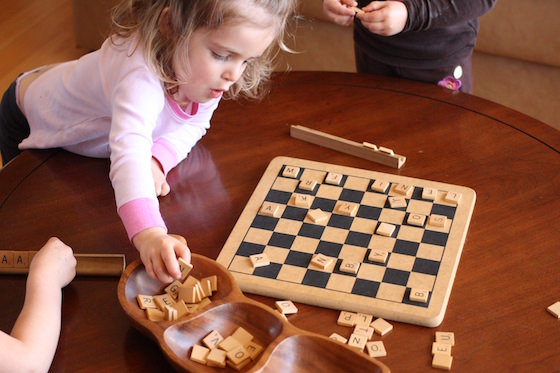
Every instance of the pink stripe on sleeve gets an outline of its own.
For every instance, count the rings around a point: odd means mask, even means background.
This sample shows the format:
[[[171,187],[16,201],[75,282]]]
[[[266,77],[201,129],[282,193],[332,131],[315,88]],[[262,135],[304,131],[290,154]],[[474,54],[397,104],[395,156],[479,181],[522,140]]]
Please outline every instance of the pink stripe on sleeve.
[[[154,227],[163,227],[167,232],[167,228],[160,213],[157,201],[147,198],[142,198],[138,199],[132,200],[124,204],[118,209],[118,213],[122,221],[130,240],[138,233],[146,229]]]
[[[162,139],[157,139],[154,143],[152,147],[152,155],[160,164],[165,176],[174,167],[177,165],[178,161],[177,156],[174,150],[170,144],[166,141]]]

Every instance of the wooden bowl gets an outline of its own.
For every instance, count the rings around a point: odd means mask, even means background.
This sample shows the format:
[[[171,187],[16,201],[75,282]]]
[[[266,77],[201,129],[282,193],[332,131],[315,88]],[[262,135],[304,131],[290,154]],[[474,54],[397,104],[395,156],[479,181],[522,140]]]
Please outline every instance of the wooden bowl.
[[[156,322],[148,320],[143,310],[138,306],[136,298],[138,294],[153,295],[163,293],[164,284],[149,277],[140,261],[133,262],[124,271],[118,284],[118,299],[123,309],[133,325],[140,331],[156,341],[168,359],[178,371],[203,372],[234,372],[233,367],[214,368],[203,365],[190,359],[190,352],[193,345],[200,344],[202,339],[213,330],[217,330],[224,336],[231,335],[239,325],[247,330],[264,349],[257,359],[245,367],[244,371],[257,372],[324,372],[328,371],[347,372],[390,372],[386,366],[365,354],[324,336],[302,330],[292,325],[271,308],[244,296],[231,275],[224,267],[213,260],[197,254],[192,254],[193,269],[190,274],[198,278],[214,275],[218,276],[218,291],[211,296],[212,302],[203,308],[176,321],[162,321]]]

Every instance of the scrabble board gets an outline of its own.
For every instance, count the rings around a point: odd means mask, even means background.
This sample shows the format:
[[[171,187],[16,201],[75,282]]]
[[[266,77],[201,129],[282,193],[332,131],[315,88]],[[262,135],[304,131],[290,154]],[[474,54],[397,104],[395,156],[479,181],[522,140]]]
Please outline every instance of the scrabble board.
[[[431,327],[439,325],[443,319],[476,199],[475,191],[466,187],[390,174],[286,157],[278,157],[271,161],[219,255],[217,260],[231,272],[243,291],[328,308],[372,314],[377,317]],[[264,254],[269,263],[256,267],[250,257]]]

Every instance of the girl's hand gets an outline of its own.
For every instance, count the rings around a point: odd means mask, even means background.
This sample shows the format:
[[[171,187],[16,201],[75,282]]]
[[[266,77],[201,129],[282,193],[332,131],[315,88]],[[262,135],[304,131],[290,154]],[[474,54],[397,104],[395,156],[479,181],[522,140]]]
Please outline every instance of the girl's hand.
[[[32,260],[29,271],[30,277],[35,278],[44,283],[51,283],[57,287],[62,288],[69,284],[75,276],[76,272],[76,260],[73,254],[73,250],[57,238],[54,237],[49,239],[45,245],[39,250]]]
[[[374,1],[361,9],[365,12],[355,15],[367,29],[372,33],[385,36],[391,36],[400,33],[404,28],[408,19],[408,11],[405,4],[400,1]]]
[[[166,196],[170,191],[170,187],[166,180],[165,176],[158,161],[152,157],[151,162],[151,169],[154,182],[155,191],[157,196]]]
[[[142,231],[133,237],[133,243],[140,253],[141,259],[149,276],[164,283],[170,283],[175,279],[180,278],[181,274],[177,258],[180,257],[189,263],[191,258],[190,251],[187,245],[181,242],[177,239],[167,234],[163,228],[157,227],[153,227]]]
[[[337,24],[344,26],[348,26],[352,25],[354,19],[355,11],[350,8],[358,5],[355,0],[323,0],[323,11],[327,18]]]

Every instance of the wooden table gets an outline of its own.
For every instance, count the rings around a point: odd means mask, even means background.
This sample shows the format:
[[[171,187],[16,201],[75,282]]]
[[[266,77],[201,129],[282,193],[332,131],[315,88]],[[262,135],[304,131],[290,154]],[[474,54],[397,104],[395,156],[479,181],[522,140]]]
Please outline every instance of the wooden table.
[[[170,231],[186,236],[192,250],[215,259],[269,162],[276,156],[284,155],[471,187],[477,192],[477,201],[444,321],[435,329],[396,323],[392,332],[383,338],[389,356],[379,359],[396,372],[425,371],[431,368],[431,345],[436,330],[455,332],[453,371],[549,371],[560,368],[560,323],[545,310],[560,299],[560,132],[513,110],[478,98],[415,82],[354,74],[302,72],[276,76],[269,96],[260,103],[223,101],[213,119],[212,128],[188,158],[168,175],[173,193],[159,201]],[[80,253],[125,253],[129,262],[138,258],[115,211],[113,192],[108,177],[109,161],[85,158],[62,151],[26,151],[0,172],[0,248],[10,250],[36,250],[51,236],[57,236]],[[172,369],[156,344],[133,328],[117,302],[117,278],[77,278],[64,290],[63,326],[59,345],[51,371],[119,371],[152,372]],[[293,139],[289,135],[289,125],[299,124],[351,140],[378,143],[408,157],[405,166],[398,170]],[[25,277],[7,274],[0,278],[0,329],[10,331],[24,300]],[[336,326],[337,311],[299,304],[299,313],[289,318],[293,325],[328,336],[333,332],[348,334],[347,328]],[[250,296],[272,307],[275,299]]]

